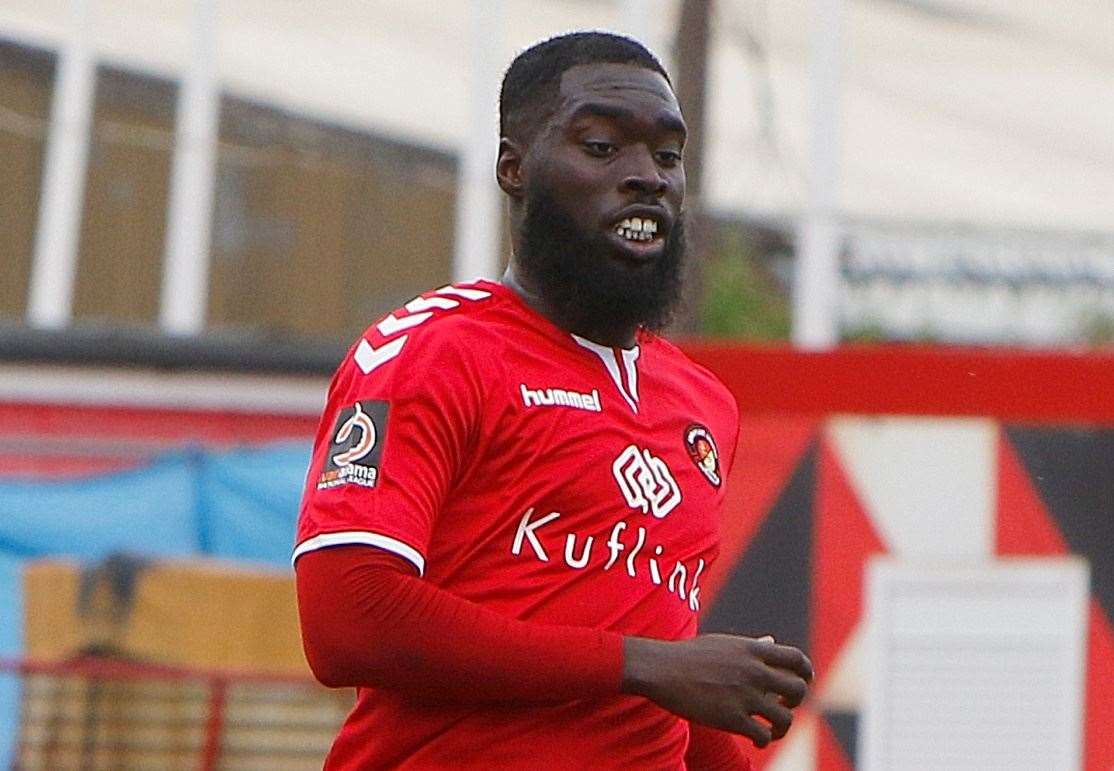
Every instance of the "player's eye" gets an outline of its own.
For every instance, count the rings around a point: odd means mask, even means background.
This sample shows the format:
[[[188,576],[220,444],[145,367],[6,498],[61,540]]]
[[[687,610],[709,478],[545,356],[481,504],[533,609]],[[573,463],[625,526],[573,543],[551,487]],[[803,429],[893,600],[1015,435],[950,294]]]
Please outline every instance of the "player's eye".
[[[680,152],[672,150],[661,150],[657,152],[658,162],[668,166],[672,166],[678,164],[682,161],[682,156]]]
[[[584,141],[584,146],[589,153],[598,157],[609,157],[617,151],[617,147],[612,143],[600,141]]]

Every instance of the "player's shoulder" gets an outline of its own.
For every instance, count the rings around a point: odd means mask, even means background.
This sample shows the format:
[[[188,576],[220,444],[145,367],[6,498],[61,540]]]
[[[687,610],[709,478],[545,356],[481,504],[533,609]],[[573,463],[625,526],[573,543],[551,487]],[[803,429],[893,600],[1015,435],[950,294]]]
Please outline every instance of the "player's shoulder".
[[[353,345],[350,358],[365,374],[404,354],[410,359],[422,357],[440,359],[455,352],[480,361],[494,352],[500,344],[500,336],[491,320],[505,302],[500,285],[486,280],[450,284],[422,293],[374,321]]]
[[[458,333],[466,331],[476,334],[482,333],[484,319],[505,302],[501,285],[484,280],[449,284],[424,292],[377,319],[366,330],[365,335],[392,337],[400,333],[430,336],[444,335],[450,332]]]
[[[656,335],[647,338],[646,344],[652,346],[655,352],[681,387],[699,393],[705,402],[713,401],[733,415],[737,416],[739,411],[734,395],[718,376],[705,366],[696,362],[677,345]]]

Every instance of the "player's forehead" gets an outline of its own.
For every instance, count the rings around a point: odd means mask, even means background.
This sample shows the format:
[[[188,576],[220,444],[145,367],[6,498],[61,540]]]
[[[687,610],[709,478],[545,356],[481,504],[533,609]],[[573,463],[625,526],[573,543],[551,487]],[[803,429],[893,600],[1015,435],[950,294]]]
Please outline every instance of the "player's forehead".
[[[636,64],[597,63],[572,66],[562,74],[554,119],[562,124],[594,105],[600,105],[631,113],[646,120],[658,122],[664,118],[683,126],[679,104],[669,82],[658,72]]]

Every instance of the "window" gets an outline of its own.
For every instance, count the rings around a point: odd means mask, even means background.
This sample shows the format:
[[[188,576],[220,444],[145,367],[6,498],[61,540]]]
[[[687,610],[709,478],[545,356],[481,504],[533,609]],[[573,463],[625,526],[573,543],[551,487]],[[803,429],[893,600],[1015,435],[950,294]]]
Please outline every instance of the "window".
[[[168,81],[99,66],[97,74],[96,94],[74,298],[74,321],[152,326],[157,323],[160,295],[168,194],[174,139],[175,86]]]
[[[42,171],[54,72],[54,55],[0,40],[0,181],[0,303],[0,319],[21,320],[25,314],[41,187]]]
[[[312,121],[277,110],[226,97],[222,103],[210,281],[209,326],[214,329],[265,330],[287,336],[351,340],[378,316],[421,292],[451,280],[455,195],[455,162],[447,155]]]

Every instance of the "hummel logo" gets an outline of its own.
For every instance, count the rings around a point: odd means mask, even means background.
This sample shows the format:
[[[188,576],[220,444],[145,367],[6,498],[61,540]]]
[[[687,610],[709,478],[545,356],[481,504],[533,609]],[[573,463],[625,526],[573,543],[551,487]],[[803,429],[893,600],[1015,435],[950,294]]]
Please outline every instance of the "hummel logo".
[[[582,393],[555,388],[539,389],[529,389],[522,383],[520,386],[523,400],[526,407],[537,406],[561,406],[595,412],[602,412],[599,393],[597,389],[589,393]]]

